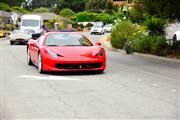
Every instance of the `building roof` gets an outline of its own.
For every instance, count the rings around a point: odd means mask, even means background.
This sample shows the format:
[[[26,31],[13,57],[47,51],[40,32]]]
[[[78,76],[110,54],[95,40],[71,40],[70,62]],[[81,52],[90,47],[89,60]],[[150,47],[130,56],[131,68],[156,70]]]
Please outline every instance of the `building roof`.
[[[0,17],[11,17],[11,14],[13,13],[4,11],[1,10],[0,13]]]
[[[33,13],[31,14],[38,15],[42,16],[43,20],[50,20],[54,19],[61,18],[60,16],[54,13]]]

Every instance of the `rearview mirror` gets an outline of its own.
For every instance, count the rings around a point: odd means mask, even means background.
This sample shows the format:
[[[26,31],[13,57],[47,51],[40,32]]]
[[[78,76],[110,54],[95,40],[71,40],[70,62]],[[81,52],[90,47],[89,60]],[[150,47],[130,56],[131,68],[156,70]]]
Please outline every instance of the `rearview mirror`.
[[[36,34],[32,34],[32,39],[36,40],[42,35],[39,33],[34,33]]]
[[[101,43],[100,42],[96,42],[97,47],[98,46],[101,46]]]

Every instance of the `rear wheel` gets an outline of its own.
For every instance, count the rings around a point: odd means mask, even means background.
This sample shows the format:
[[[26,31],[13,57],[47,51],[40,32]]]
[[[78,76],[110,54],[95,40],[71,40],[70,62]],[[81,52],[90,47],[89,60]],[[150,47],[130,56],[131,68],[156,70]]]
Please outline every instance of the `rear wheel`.
[[[34,63],[32,63],[29,51],[29,48],[27,51],[27,61],[28,65],[32,65]]]
[[[43,64],[42,63],[42,58],[40,53],[39,52],[38,59],[38,72],[42,74],[43,73],[44,73],[43,69],[42,68]]]

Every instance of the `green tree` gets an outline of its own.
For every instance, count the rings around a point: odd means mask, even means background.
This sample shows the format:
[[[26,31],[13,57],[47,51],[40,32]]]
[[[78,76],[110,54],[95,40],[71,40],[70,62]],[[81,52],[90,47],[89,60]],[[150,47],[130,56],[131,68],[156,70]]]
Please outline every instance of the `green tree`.
[[[86,10],[88,11],[97,12],[108,11],[112,11],[113,7],[113,3],[111,1],[107,0],[89,0],[86,4]]]
[[[147,11],[149,14],[149,15],[158,17],[163,18],[179,18],[180,16],[180,1],[178,0],[135,0],[135,2],[137,2],[139,4],[143,4],[143,6],[146,12]]]
[[[45,13],[49,12],[47,8],[43,7],[39,7],[41,8],[37,8],[32,11],[35,13]]]
[[[33,0],[32,3],[32,8],[46,7],[50,7],[54,4],[56,3],[52,2],[52,0]]]
[[[13,8],[12,6],[12,11],[24,13],[25,13],[29,12],[25,9],[18,6],[14,6]]]
[[[70,17],[76,14],[75,13],[75,12],[68,8],[64,8],[66,9],[62,9],[60,13],[61,16],[66,17]]]
[[[57,4],[59,9],[62,10],[60,9],[68,8],[76,12],[83,11],[85,10],[85,2],[86,4],[87,0],[57,0]]]
[[[2,2],[8,4],[10,6],[20,6],[22,3],[23,2],[27,1],[25,0],[2,0]]]
[[[8,4],[4,3],[1,3],[0,1],[0,10],[8,11],[8,12],[12,11],[12,10]]]

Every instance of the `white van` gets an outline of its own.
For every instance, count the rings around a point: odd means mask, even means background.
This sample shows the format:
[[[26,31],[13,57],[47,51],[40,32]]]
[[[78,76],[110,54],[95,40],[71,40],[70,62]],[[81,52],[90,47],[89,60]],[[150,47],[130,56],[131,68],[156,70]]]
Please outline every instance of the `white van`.
[[[20,30],[20,31],[25,33],[28,32],[26,33],[30,32],[31,34],[36,33],[43,33],[43,20],[41,16],[37,15],[24,15],[21,17]]]

